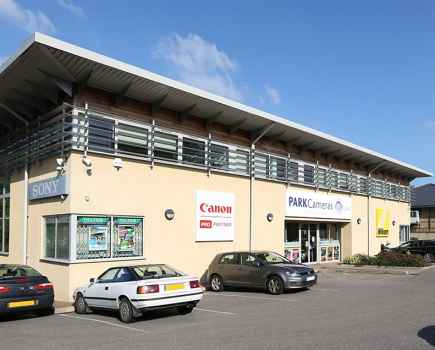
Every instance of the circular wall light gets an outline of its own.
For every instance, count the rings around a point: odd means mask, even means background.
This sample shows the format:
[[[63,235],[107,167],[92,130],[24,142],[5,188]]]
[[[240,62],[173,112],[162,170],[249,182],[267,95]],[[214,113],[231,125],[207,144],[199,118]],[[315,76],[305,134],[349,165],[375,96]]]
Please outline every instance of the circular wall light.
[[[357,219],[357,224],[360,225],[362,221],[362,219],[360,218]]]
[[[268,213],[266,217],[266,218],[268,222],[272,222],[274,217],[275,216],[271,213]]]
[[[175,213],[173,209],[166,209],[164,213],[166,219],[169,221],[173,220],[175,216]]]

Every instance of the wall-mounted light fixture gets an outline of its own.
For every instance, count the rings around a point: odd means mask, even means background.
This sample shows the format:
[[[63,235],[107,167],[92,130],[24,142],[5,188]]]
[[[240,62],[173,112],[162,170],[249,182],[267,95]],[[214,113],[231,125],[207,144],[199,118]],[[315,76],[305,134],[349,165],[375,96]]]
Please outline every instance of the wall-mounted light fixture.
[[[173,209],[166,209],[164,213],[166,219],[169,221],[173,220],[175,216],[175,213]]]
[[[65,171],[65,159],[63,158],[57,158],[56,161],[57,165],[56,169],[58,173],[59,176],[63,175]]]
[[[394,226],[396,225],[396,221],[394,219],[392,222],[393,227]]]
[[[123,169],[123,160],[120,158],[115,158],[113,161],[113,167],[117,169],[119,171],[122,167]]]
[[[82,160],[82,162],[85,166],[87,174],[90,175],[92,174],[92,170],[93,166],[92,161],[88,158],[87,157],[83,157]]]
[[[362,219],[360,218],[357,219],[357,224],[360,225],[362,221]]]
[[[272,222],[274,218],[274,215],[272,213],[268,213],[266,216],[266,218],[268,222]]]

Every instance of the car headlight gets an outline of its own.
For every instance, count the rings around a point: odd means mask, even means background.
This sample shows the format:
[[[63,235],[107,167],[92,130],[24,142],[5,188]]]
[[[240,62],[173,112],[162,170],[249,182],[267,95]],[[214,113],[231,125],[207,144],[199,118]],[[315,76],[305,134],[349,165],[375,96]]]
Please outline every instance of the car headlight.
[[[292,271],[287,271],[286,274],[291,277],[301,277],[299,273]]]

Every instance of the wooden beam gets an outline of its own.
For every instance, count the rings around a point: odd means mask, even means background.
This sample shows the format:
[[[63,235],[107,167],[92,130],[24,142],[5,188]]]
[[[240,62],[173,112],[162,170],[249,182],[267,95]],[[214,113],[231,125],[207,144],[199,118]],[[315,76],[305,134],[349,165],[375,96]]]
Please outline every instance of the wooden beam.
[[[251,141],[254,145],[256,143],[270,131],[276,124],[273,122],[253,132],[251,132]]]
[[[47,87],[44,86],[38,83],[34,82],[30,80],[24,79],[24,82],[28,84],[33,90],[35,90],[40,94],[45,97],[45,99],[49,100],[51,102],[56,105],[58,104],[57,96],[53,97],[47,90]]]
[[[229,134],[233,134],[238,131],[241,127],[247,120],[245,117],[244,119],[240,120],[237,122],[229,126],[228,131]]]
[[[1,108],[6,111],[12,116],[16,119],[23,123],[26,127],[29,123],[29,121],[6,104],[2,102],[0,102],[0,108]]]
[[[55,86],[61,90],[70,97],[72,97],[73,93],[73,87],[72,83],[63,79],[53,75],[41,69],[37,69],[47,78],[48,78],[51,83]]]
[[[160,109],[162,104],[168,96],[169,94],[167,93],[158,99],[153,102],[152,103],[152,114],[154,114],[156,112],[160,111]]]
[[[40,51],[47,59],[50,63],[50,65],[54,66],[64,77],[65,78],[59,78],[62,80],[66,80],[72,82],[76,82],[76,79],[69,70],[65,67],[57,60],[46,46],[39,45],[38,48]]]
[[[183,110],[184,111],[178,112],[178,120],[179,122],[183,122],[187,117],[197,106],[197,104],[196,103],[192,105]]]
[[[209,131],[210,130],[213,124],[219,118],[223,115],[223,112],[221,110],[220,112],[216,113],[213,115],[209,116],[206,120],[206,127]]]

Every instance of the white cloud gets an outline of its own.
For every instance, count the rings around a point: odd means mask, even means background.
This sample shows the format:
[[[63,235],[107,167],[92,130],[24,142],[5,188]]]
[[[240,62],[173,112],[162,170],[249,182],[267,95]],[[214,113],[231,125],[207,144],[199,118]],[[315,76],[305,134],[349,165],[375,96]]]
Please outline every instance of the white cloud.
[[[27,32],[32,33],[36,31],[48,33],[52,33],[56,31],[56,27],[46,14],[38,10],[34,11],[24,8],[14,0],[0,0],[0,15],[8,19],[14,23],[19,27]]]
[[[278,90],[269,86],[266,86],[265,89],[266,94],[270,100],[273,104],[277,105],[281,103],[281,99],[280,94]]]
[[[6,56],[0,56],[0,66],[5,62],[7,62],[5,61],[9,58]]]
[[[218,49],[216,45],[203,39],[197,35],[191,33],[184,37],[177,34],[161,41],[157,49],[154,53],[156,57],[161,58],[173,65],[178,79],[195,86],[223,96],[237,100],[242,100],[242,93],[233,80],[232,74],[236,71],[237,65],[226,53]]]
[[[74,0],[57,0],[58,5],[62,7],[68,11],[79,17],[83,17],[82,18],[86,17],[83,9],[79,6],[74,4],[73,1]]]

